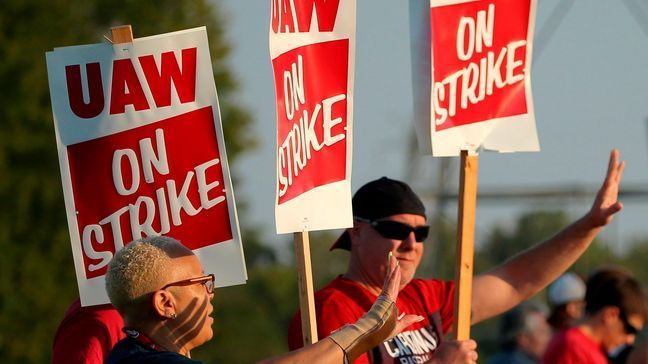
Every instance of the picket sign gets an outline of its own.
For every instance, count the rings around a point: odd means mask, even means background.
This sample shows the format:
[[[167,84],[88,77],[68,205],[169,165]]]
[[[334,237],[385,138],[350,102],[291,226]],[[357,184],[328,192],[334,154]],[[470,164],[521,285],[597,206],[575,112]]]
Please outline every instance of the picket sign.
[[[167,235],[179,240],[199,257],[205,270],[216,275],[216,288],[244,283],[247,279],[233,193],[224,146],[217,97],[205,28],[198,28],[134,39],[130,25],[112,28],[112,44],[105,43],[57,48],[46,54],[54,123],[70,238],[82,306],[96,305],[109,302],[105,289],[105,274],[110,258],[128,242],[148,236]]]
[[[353,225],[351,198],[351,167],[355,38],[355,0],[308,0],[292,1],[270,0],[269,52],[274,74],[277,126],[275,221],[278,234],[293,233],[303,338],[305,346],[318,341],[308,231],[347,228]]]
[[[416,129],[420,152],[439,156],[461,156],[460,175],[457,243],[454,337],[458,340],[470,339],[473,261],[478,162],[477,150],[481,149],[502,152],[539,151],[531,89],[531,68],[533,36],[537,0],[430,0],[409,2],[410,30],[412,41],[412,75]]]

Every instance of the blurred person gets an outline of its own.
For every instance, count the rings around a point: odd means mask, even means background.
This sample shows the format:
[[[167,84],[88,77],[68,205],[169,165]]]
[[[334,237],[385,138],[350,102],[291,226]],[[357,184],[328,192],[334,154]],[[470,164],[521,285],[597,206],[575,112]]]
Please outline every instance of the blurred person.
[[[571,272],[567,272],[560,277],[548,287],[548,301],[551,309],[548,321],[552,328],[557,331],[568,328],[583,316],[583,311],[585,304],[585,284],[581,278],[576,274]]]
[[[125,336],[122,330],[124,324],[121,317],[111,304],[82,307],[78,297],[66,311],[63,319],[57,329],[54,339],[52,353],[52,364],[103,364],[113,346]]]
[[[424,316],[424,320],[411,326],[405,331],[376,347],[358,359],[356,363],[382,362],[387,363],[417,363],[433,360],[437,349],[453,325],[454,282],[414,278],[424,250],[423,242],[429,233],[424,205],[407,184],[384,177],[366,184],[355,193],[352,201],[354,226],[346,230],[330,249],[349,249],[351,256],[346,274],[339,276],[315,294],[316,313],[319,336],[324,337],[345,324],[355,321],[368,309],[379,294],[386,268],[383,257],[390,251],[399,260],[402,272],[399,295],[396,304],[399,311]],[[607,174],[591,208],[584,216],[551,238],[517,255],[488,272],[475,276],[473,285],[471,322],[476,323],[510,309],[547,286],[574,263],[582,254],[601,230],[623,206],[616,198],[625,163],[619,162],[619,151],[613,150],[610,155]],[[300,314],[296,313],[289,327],[289,349],[295,349],[303,345]]]
[[[501,351],[489,360],[487,364],[538,364],[545,351],[551,336],[551,328],[546,320],[547,316],[547,308],[538,303],[529,301],[522,303],[503,315],[500,322],[500,329]]]
[[[605,268],[594,273],[587,279],[585,299],[586,303],[584,316],[577,324],[554,335],[551,340],[542,361],[548,364],[562,364],[581,363],[604,364],[617,361],[624,362],[626,356],[631,352],[625,348],[634,341],[634,335],[644,326],[647,316],[645,296],[637,280],[629,274],[619,269],[613,268]]]
[[[152,237],[132,242],[116,253],[109,265],[106,277],[106,289],[111,302],[124,318],[126,337],[117,343],[106,360],[106,364],[147,363],[200,363],[191,359],[191,350],[212,339],[213,309],[211,301],[214,296],[214,274],[205,274],[199,260],[190,250],[174,239],[166,237]],[[389,256],[388,261],[388,272],[382,292],[369,312],[352,325],[345,326],[327,338],[305,348],[264,361],[268,363],[316,362],[332,363],[352,360],[360,354],[420,318],[414,315],[407,315],[397,320],[397,309],[393,301],[398,293],[398,284],[401,274],[397,260]],[[451,363],[466,362],[452,359]]]

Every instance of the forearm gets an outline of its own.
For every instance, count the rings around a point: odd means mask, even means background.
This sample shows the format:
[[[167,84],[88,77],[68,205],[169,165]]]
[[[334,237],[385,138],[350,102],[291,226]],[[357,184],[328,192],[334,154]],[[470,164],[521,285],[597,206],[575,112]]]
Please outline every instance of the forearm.
[[[586,215],[570,225],[551,238],[530,248],[513,257],[499,267],[494,269],[493,273],[511,284],[522,300],[526,299],[545,287],[571,266],[587,249],[600,231],[602,227],[593,224]]]
[[[530,248],[514,256],[501,265],[486,273],[476,277],[473,290],[473,322],[478,322],[507,310],[533,295],[545,287],[571,266],[586,250],[603,227],[594,223],[586,215],[549,239]],[[497,292],[496,298],[492,293]]]

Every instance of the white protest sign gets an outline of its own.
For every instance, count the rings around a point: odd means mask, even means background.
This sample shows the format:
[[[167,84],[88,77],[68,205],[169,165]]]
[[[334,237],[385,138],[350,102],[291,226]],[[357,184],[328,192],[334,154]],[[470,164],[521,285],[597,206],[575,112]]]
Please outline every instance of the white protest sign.
[[[415,118],[420,149],[424,153],[432,152],[436,156],[458,156],[461,150],[475,151],[479,148],[504,152],[539,151],[539,144],[535,124],[531,91],[531,74],[532,43],[536,9],[536,0],[495,0],[485,1],[463,0],[431,0],[429,4],[422,2],[410,2]]]
[[[295,1],[271,0],[271,18],[269,32],[269,45],[275,80],[277,121],[277,179],[275,212],[277,233],[285,233],[349,227],[352,223],[350,180],[351,172],[353,89],[355,42],[355,0],[333,0],[327,1],[305,0]]]
[[[133,240],[146,236],[165,235],[175,238],[194,251],[202,262],[206,272],[215,274],[217,287],[244,283],[247,279],[233,193],[226,155],[205,27],[136,39],[132,42],[112,45],[108,43],[59,48],[47,53],[48,74],[59,158],[71,242],[82,306],[109,303],[104,286],[107,266],[114,253]]]

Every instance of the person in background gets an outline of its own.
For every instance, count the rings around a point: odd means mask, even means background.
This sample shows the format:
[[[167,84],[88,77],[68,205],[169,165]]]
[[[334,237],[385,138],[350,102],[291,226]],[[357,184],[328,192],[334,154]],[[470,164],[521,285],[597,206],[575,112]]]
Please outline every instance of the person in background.
[[[350,251],[350,259],[346,272],[315,293],[315,306],[319,336],[324,337],[345,324],[354,322],[369,309],[379,293],[387,267],[383,257],[390,251],[399,261],[402,273],[397,304],[399,311],[423,316],[424,320],[414,324],[397,336],[379,345],[358,359],[357,363],[379,362],[384,363],[419,363],[439,360],[437,352],[456,319],[453,312],[455,289],[454,282],[414,277],[423,257],[424,243],[430,228],[426,223],[427,217],[423,203],[407,184],[384,177],[365,184],[355,194],[352,200],[354,220],[353,227],[346,229],[332,247]],[[582,217],[552,237],[516,255],[490,271],[476,275],[473,282],[471,322],[476,323],[504,312],[537,293],[563,273],[585,252],[595,237],[623,207],[617,198],[624,163],[619,161],[619,152],[615,150],[610,153],[607,175],[589,211]],[[290,350],[303,346],[300,314],[296,313],[290,324],[288,338]]]
[[[531,301],[527,301],[517,306],[503,315],[500,322],[500,329],[501,351],[489,360],[487,364],[537,364],[541,360],[551,336],[551,328],[546,320],[547,314],[547,310],[545,306]]]
[[[64,317],[57,330],[54,338],[51,364],[103,364],[113,346],[125,336],[122,330],[124,323],[122,318],[111,304],[83,307],[81,306],[80,299],[77,298],[66,311]]]
[[[548,321],[552,328],[556,331],[568,328],[583,316],[583,311],[585,304],[585,283],[576,273],[568,272],[561,276],[548,287],[548,293],[547,297],[551,309]]]
[[[126,337],[117,343],[108,356],[105,364],[152,363],[196,364],[201,362],[191,359],[191,350],[203,344],[212,338],[214,283],[214,275],[205,273],[199,260],[193,252],[174,239],[160,236],[134,241],[117,252],[109,264],[106,276],[106,289],[111,302],[124,318]],[[397,260],[390,256],[385,256],[388,268],[382,292],[370,310],[356,322],[340,329],[327,338],[305,348],[263,361],[274,364],[303,362],[340,363],[354,359],[365,351],[414,322],[423,318],[412,315],[403,315],[399,320],[395,302],[401,273]]]
[[[634,335],[644,326],[647,316],[646,298],[637,280],[629,274],[619,269],[613,268],[605,268],[594,273],[587,279],[585,299],[586,303],[584,317],[576,324],[570,328],[561,331],[553,336],[543,358],[543,362],[547,364],[575,364],[579,363],[602,364],[607,364],[609,359],[612,362],[623,362],[630,352],[626,347],[634,341]]]

